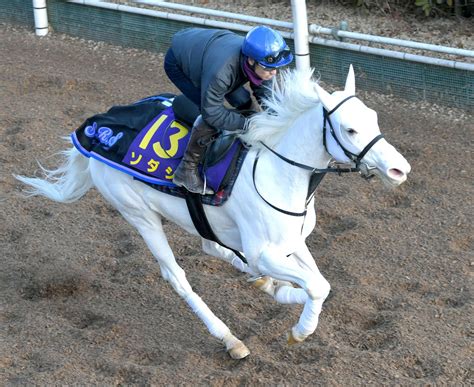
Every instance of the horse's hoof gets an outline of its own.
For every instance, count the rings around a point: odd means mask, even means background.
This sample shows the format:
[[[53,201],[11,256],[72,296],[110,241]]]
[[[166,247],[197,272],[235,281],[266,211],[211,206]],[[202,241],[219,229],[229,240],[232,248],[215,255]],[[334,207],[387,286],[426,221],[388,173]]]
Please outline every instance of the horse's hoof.
[[[273,297],[275,292],[275,286],[274,286],[272,278],[271,278],[267,276],[263,276],[261,277],[257,277],[259,278],[248,280],[253,283],[252,284],[252,285]]]
[[[259,278],[253,282],[253,285],[258,288],[263,290],[265,288],[268,286],[269,278],[265,276],[260,278]]]
[[[293,345],[298,344],[304,341],[304,339],[299,339],[295,337],[292,330],[291,329],[287,336],[287,344],[289,345]]]
[[[238,342],[235,346],[229,349],[228,352],[232,359],[239,360],[244,358],[248,356],[250,353],[249,349],[242,342]]]
[[[259,275],[261,276],[252,277],[248,279],[247,278],[247,282],[252,283],[252,285],[258,288],[259,288],[264,285],[267,281],[268,277],[267,276],[263,276]]]

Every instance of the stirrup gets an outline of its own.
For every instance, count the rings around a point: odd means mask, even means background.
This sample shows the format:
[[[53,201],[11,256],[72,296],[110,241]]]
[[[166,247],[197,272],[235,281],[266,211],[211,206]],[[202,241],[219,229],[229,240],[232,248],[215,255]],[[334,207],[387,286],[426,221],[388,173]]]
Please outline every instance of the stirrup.
[[[176,181],[174,177],[173,182],[176,186],[177,186],[181,187],[192,193],[196,193],[202,195],[210,195],[214,194],[214,192],[211,188],[206,186],[206,184],[201,182],[203,181],[201,179],[197,174],[196,178],[198,177],[200,181],[199,183],[195,182],[196,184],[191,187],[195,189],[191,189],[189,183],[192,183],[189,181],[187,181],[187,177],[190,177],[184,173],[184,176],[181,176],[181,181]],[[195,172],[187,171],[190,173],[194,173]]]
[[[205,175],[204,174],[203,186],[202,195],[211,195],[215,194],[214,190],[210,187],[207,187],[207,179]]]

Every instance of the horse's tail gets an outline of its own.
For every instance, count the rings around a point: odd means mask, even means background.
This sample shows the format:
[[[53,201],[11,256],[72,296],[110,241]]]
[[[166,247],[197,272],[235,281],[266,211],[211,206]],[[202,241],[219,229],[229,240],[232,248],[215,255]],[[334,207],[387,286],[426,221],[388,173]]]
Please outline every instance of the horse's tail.
[[[60,153],[65,159],[64,163],[56,169],[48,170],[40,165],[45,175],[45,179],[39,178],[34,178],[16,175],[13,176],[29,187],[24,192],[29,196],[41,195],[58,202],[68,203],[73,202],[81,198],[93,185],[89,169],[89,159],[81,154],[75,147],[71,148]]]

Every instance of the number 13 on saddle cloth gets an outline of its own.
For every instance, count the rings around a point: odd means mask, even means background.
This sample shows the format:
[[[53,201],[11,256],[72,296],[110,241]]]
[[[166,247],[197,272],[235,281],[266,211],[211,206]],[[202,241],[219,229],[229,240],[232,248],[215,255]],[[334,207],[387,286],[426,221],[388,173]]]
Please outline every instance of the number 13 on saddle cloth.
[[[177,196],[184,196],[183,189],[175,186],[172,182],[174,173],[184,154],[190,135],[189,125],[177,119],[172,107],[172,100],[174,96],[167,94],[147,98],[130,105],[113,107],[105,113],[95,115],[87,119],[71,136],[74,146],[83,154],[88,157],[92,157],[147,183],[159,190]],[[222,205],[228,197],[246,153],[242,148],[240,142],[236,141],[224,157],[217,163],[206,168],[205,172],[207,183],[217,194],[202,199],[205,204],[216,205]]]

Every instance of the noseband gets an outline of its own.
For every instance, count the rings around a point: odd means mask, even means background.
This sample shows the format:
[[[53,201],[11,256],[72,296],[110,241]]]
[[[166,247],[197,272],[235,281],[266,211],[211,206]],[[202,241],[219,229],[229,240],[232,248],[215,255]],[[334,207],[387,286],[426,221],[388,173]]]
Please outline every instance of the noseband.
[[[307,212],[307,206],[313,197],[317,187],[326,173],[337,173],[360,172],[362,176],[368,179],[373,176],[371,173],[371,168],[367,165],[361,162],[362,159],[373,146],[378,141],[384,137],[383,134],[379,134],[367,144],[361,152],[357,155],[351,152],[344,147],[336,135],[329,117],[334,112],[344,103],[355,96],[353,95],[344,99],[339,103],[329,112],[323,107],[324,122],[323,123],[323,143],[326,150],[330,155],[326,143],[327,122],[329,124],[330,132],[332,136],[348,158],[355,163],[355,168],[345,168],[339,167],[320,169],[296,162],[281,155],[262,142],[262,145],[285,162],[302,169],[311,171],[311,176],[304,211],[298,213],[285,210],[277,207],[269,202],[261,195],[256,186],[255,177],[256,169],[259,158],[259,153],[255,158],[252,175],[254,187],[261,199],[272,208],[287,215],[296,216],[305,216]]]

